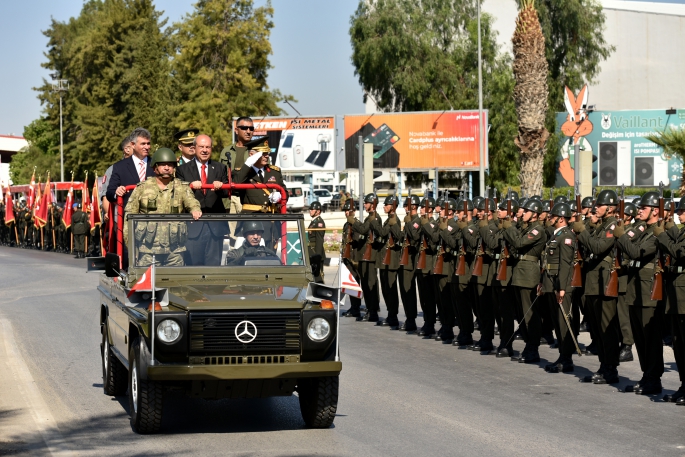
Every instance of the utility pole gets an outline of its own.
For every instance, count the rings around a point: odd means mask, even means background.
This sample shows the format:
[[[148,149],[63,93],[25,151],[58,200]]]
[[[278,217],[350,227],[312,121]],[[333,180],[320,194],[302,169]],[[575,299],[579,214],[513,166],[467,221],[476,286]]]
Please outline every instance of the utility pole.
[[[481,14],[480,1],[476,1],[477,6],[478,36],[478,93],[479,113],[478,117],[479,147],[479,195],[484,195],[485,189],[484,166],[483,130],[483,105],[482,82],[482,66],[481,43]]]
[[[52,92],[58,92],[59,96],[60,116],[60,174],[61,182],[64,182],[64,165],[63,142],[63,128],[62,105],[62,93],[68,91],[68,80],[62,79],[57,79],[53,78],[56,82],[52,84]]]

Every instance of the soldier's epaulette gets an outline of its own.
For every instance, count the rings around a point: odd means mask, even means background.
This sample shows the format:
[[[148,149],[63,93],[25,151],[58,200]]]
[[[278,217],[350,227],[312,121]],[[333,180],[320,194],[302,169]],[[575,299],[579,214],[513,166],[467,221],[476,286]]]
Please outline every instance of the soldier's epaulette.
[[[190,182],[183,181],[179,180],[179,182],[183,185],[189,186]]]
[[[279,172],[281,171],[280,167],[278,167],[274,165],[269,165],[269,168]]]

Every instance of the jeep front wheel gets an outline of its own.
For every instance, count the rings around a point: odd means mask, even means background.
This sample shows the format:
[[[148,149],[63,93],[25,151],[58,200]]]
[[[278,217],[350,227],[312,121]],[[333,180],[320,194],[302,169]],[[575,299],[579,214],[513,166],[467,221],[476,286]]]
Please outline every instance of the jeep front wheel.
[[[141,379],[140,349],[140,339],[136,339],[131,348],[129,354],[129,406],[131,417],[131,425],[134,431],[141,434],[157,433],[161,427],[163,391],[161,384],[150,380]]]
[[[329,428],[333,423],[337,409],[339,386],[339,376],[330,376],[332,377],[304,378],[298,380],[298,391],[301,413],[307,427],[314,428]]]
[[[105,322],[103,325],[101,350],[102,360],[103,382],[103,389],[105,394],[111,396],[119,396],[125,394],[127,389],[126,368],[114,354],[109,343],[108,326]]]

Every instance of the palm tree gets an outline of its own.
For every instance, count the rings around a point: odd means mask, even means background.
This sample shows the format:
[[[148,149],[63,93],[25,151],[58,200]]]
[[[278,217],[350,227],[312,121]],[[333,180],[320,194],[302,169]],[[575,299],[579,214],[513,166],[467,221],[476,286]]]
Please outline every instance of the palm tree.
[[[513,70],[515,80],[514,97],[518,120],[518,135],[513,139],[520,151],[521,168],[519,176],[523,193],[530,195],[541,195],[543,184],[543,166],[546,142],[550,135],[545,126],[545,120],[548,107],[548,91],[547,80],[548,66],[545,54],[545,40],[534,4],[534,0],[521,0],[521,7],[516,22],[516,28],[512,39],[514,55]]]
[[[677,155],[685,162],[685,128],[679,128],[667,127],[662,131],[657,131],[645,137],[648,140],[663,148],[666,155]],[[681,197],[685,192],[685,168],[684,166],[681,177],[680,191]]]

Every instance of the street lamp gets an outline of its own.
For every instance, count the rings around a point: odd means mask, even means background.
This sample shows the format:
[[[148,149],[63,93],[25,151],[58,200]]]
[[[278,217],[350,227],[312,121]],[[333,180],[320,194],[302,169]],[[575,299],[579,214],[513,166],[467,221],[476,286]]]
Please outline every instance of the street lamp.
[[[57,79],[53,78],[55,81],[52,85],[52,92],[58,92],[59,96],[60,104],[60,170],[61,182],[64,182],[64,167],[63,144],[63,132],[62,109],[62,93],[68,90],[68,80],[62,79]]]

